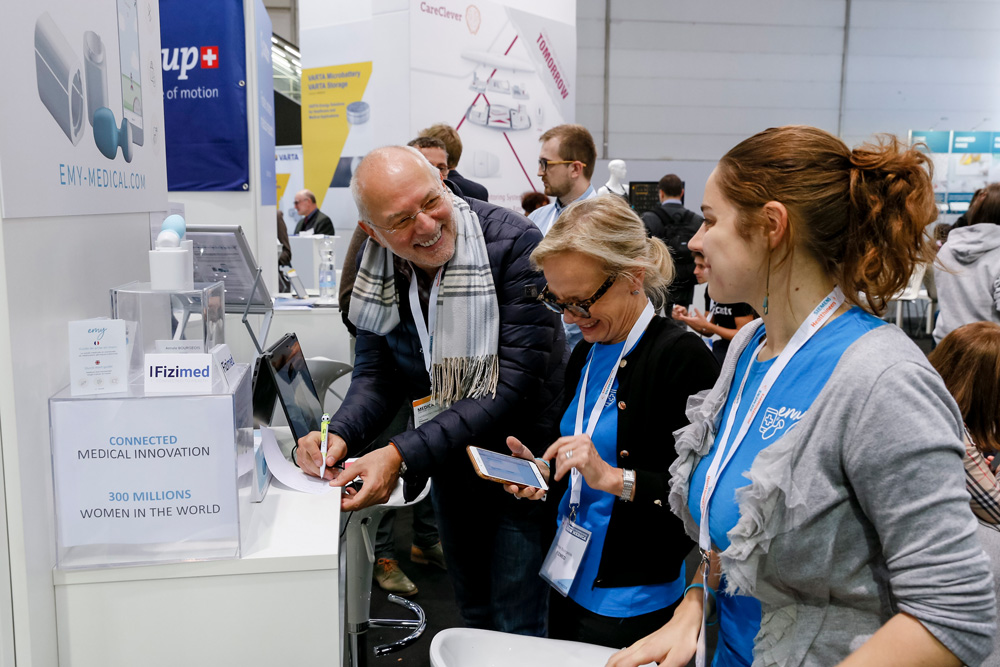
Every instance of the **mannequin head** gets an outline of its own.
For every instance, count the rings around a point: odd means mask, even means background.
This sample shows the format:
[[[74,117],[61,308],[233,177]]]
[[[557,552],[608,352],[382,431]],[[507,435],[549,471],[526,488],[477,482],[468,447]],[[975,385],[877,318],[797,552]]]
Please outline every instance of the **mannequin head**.
[[[608,168],[611,176],[611,180],[620,183],[624,182],[627,176],[626,163],[622,160],[616,159],[608,162]]]

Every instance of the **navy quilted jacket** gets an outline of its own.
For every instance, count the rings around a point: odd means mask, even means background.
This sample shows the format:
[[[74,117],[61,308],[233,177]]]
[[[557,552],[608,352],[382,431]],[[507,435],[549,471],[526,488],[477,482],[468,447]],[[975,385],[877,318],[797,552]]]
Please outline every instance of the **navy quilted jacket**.
[[[417,494],[428,477],[448,473],[466,477],[474,472],[465,449],[468,444],[509,454],[505,441],[508,434],[519,438],[539,456],[558,435],[565,359],[568,355],[560,319],[534,298],[544,285],[544,277],[530,266],[529,255],[543,237],[536,226],[523,216],[505,208],[466,198],[482,225],[498,300],[500,319],[499,344],[499,380],[495,398],[463,399],[419,428],[392,437],[408,466],[406,497]],[[404,399],[410,401],[430,394],[430,381],[423,362],[419,340],[407,299],[408,281],[396,271],[401,323],[385,337],[359,329],[352,382],[344,403],[331,420],[330,430],[344,438],[352,456],[358,455],[387,425]]]

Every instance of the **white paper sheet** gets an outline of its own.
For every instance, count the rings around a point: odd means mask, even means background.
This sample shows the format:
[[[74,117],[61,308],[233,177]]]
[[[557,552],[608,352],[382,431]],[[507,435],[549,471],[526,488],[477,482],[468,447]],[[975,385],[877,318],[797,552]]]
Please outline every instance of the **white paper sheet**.
[[[283,485],[294,490],[319,495],[341,490],[341,489],[329,486],[329,481],[308,475],[288,460],[283,454],[271,429],[261,426],[262,445],[267,465],[275,479]]]

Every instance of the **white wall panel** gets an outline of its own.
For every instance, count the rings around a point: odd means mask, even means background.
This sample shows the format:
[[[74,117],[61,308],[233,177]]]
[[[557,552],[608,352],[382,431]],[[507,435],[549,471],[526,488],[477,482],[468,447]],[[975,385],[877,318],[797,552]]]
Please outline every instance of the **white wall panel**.
[[[641,75],[674,79],[773,80],[796,81],[827,81],[840,83],[841,54],[800,54],[790,58],[787,54],[689,51],[668,50],[664,51],[644,49],[615,49],[611,55],[610,70],[612,77],[634,75]],[[603,75],[603,52],[601,52],[600,70],[594,74]]]
[[[855,0],[852,5],[852,26],[856,28],[873,28],[880,29],[886,25],[886,17],[891,17],[891,23],[895,28],[908,29],[960,30],[964,32],[994,30],[1000,29],[1000,2],[976,0],[968,2],[960,2],[880,0]]]
[[[839,82],[821,83],[810,82],[718,80],[714,81],[685,79],[681,80],[671,80],[668,85],[651,87],[648,78],[623,77],[611,79],[610,92],[612,103],[629,100],[643,100],[646,105],[665,106],[676,104],[685,106],[696,105],[706,107],[743,107],[779,109],[790,106],[804,108],[838,108],[840,88]]]
[[[728,133],[748,136],[768,127],[791,124],[811,125],[832,131],[836,131],[837,117],[836,109],[806,109],[791,107],[775,108],[750,108],[693,106],[679,107],[635,105],[637,106],[615,106],[608,126],[612,133],[645,130],[655,133],[664,132],[682,132],[700,134],[710,134],[718,132],[720,128],[725,128]]]
[[[658,133],[646,130],[628,133],[620,132],[611,134],[609,145],[609,156],[613,158],[629,159],[633,158],[651,160],[702,160],[716,162],[731,148],[749,135],[741,133],[728,134]]]
[[[882,27],[856,27],[852,19],[849,53],[853,55],[889,55],[922,58],[942,56],[962,58],[996,58],[998,46],[996,30],[964,30],[936,28],[932,23],[921,29],[903,29],[895,26],[894,17],[886,17],[886,25]]]
[[[847,66],[850,84],[878,82],[890,84],[899,83],[916,83],[932,85],[936,82],[969,84],[980,88],[985,83],[991,85],[996,84],[1000,78],[996,57],[987,59],[963,58],[940,56],[919,58],[893,55],[849,55]]]
[[[818,27],[798,26],[747,25],[723,23],[677,23],[657,21],[611,21],[611,43],[613,49],[646,48],[661,44],[666,49],[693,52],[731,52],[798,54],[836,54],[842,51],[843,35],[841,26]]]
[[[1000,0],[852,0],[846,60],[843,53],[847,0],[713,0],[610,0],[608,136],[604,137],[604,0],[578,0],[579,84],[578,119],[592,131],[599,149],[606,141],[609,152],[601,157],[632,160],[662,174],[673,164],[715,163],[722,153],[743,138],[766,127],[787,124],[811,124],[840,134],[851,145],[880,131],[904,135],[910,129],[1000,129]]]
[[[612,2],[612,20],[693,22],[700,23],[726,23],[739,25],[810,26],[842,25],[844,14],[843,0],[769,0],[765,2],[748,2],[744,0],[715,0],[708,2],[701,0],[628,0]]]

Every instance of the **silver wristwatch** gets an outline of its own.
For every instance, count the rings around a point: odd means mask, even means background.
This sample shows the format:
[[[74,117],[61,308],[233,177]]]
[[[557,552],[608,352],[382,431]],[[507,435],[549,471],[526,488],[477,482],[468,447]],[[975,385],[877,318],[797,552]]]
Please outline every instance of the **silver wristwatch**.
[[[620,499],[626,502],[631,502],[633,498],[635,483],[635,470],[622,469],[623,487],[620,497]]]

